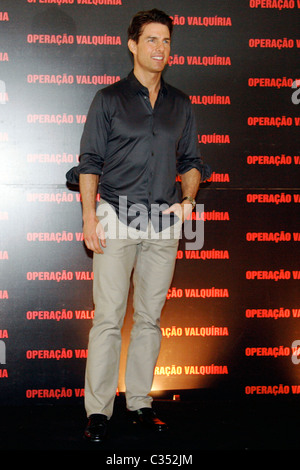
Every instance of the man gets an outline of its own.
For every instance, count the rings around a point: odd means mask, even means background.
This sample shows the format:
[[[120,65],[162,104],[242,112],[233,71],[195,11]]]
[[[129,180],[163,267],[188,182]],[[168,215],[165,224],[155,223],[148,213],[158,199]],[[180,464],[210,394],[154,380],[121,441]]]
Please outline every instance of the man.
[[[134,271],[134,324],[131,335],[126,367],[126,405],[133,422],[161,431],[167,428],[152,409],[151,389],[154,369],[159,352],[161,339],[160,316],[173,275],[181,223],[193,209],[200,181],[209,178],[210,170],[197,156],[196,127],[189,99],[185,94],[165,83],[161,76],[169,57],[172,28],[172,19],[162,11],[154,10],[136,13],[128,30],[128,46],[133,56],[134,68],[128,77],[98,92],[91,104],[81,141],[79,165],[66,173],[69,183],[79,183],[82,200],[84,240],[87,248],[93,251],[93,293],[95,308],[93,325],[90,331],[85,383],[85,406],[88,418],[85,436],[93,442],[102,441],[106,434],[108,421],[112,415],[115,395],[118,384],[121,329],[126,309],[131,272]],[[180,204],[175,183],[177,173],[181,175],[182,199]],[[101,199],[96,212],[95,203],[99,182]]]

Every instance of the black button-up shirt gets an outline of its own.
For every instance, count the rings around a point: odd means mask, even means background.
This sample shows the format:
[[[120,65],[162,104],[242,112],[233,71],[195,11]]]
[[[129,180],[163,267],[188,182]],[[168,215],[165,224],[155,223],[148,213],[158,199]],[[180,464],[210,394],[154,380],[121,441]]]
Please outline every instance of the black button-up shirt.
[[[154,108],[151,106],[148,89],[141,84],[132,71],[127,77],[97,92],[89,109],[80,145],[79,165],[69,170],[66,176],[68,183],[79,184],[79,173],[100,175],[100,196],[113,206],[119,215],[119,196],[126,196],[128,209],[134,204],[144,208],[147,213],[151,212],[151,207],[164,205],[164,209],[179,200],[176,179],[177,174],[183,174],[193,168],[200,170],[202,182],[210,176],[210,168],[202,162],[198,154],[196,123],[189,97],[180,91],[161,80],[161,87]]]

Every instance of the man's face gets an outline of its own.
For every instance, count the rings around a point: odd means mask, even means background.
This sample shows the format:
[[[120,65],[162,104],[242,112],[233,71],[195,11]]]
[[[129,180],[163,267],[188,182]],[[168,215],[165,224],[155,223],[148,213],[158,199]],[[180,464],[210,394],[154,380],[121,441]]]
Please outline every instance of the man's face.
[[[167,64],[170,52],[170,34],[167,26],[159,23],[150,23],[145,26],[139,38],[138,43],[132,40],[128,40],[128,46],[134,57],[135,68],[136,67],[145,72],[157,73],[162,72],[166,64]]]

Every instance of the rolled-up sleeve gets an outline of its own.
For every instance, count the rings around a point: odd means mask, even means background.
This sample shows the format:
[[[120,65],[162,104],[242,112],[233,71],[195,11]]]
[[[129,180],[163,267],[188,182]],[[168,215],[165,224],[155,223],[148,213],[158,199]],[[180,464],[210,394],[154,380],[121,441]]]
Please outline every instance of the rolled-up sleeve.
[[[186,124],[181,138],[178,145],[177,152],[177,170],[178,174],[183,174],[192,169],[195,168],[200,172],[202,182],[208,179],[211,175],[212,171],[209,165],[205,164],[202,159],[200,155],[200,150],[198,145],[197,136],[197,128],[195,116],[190,102],[187,102],[186,107]]]
[[[89,109],[80,144],[79,164],[75,167],[71,168],[66,174],[66,178],[69,183],[75,185],[79,184],[79,174],[95,174],[101,176],[105,156],[107,139],[109,128],[109,118],[103,95],[99,90],[93,100]]]

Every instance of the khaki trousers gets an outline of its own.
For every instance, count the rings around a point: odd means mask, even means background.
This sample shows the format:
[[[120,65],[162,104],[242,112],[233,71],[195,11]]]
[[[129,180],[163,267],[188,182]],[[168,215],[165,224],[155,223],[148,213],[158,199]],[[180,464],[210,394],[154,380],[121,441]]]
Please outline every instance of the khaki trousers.
[[[89,336],[88,354],[85,379],[85,409],[88,416],[94,413],[101,413],[110,418],[113,412],[114,401],[118,384],[121,343],[121,330],[126,310],[131,275],[133,270],[134,295],[133,300],[134,320],[127,357],[125,379],[127,408],[132,411],[145,407],[151,407],[152,399],[149,395],[152,386],[154,369],[159,353],[161,340],[160,317],[173,276],[181,226],[180,222],[175,225],[175,231],[170,238],[162,236],[159,238],[131,236],[119,238],[109,237],[109,226],[106,232],[106,246],[103,254],[94,254],[93,263],[94,280],[93,285],[93,293],[95,308],[94,320]],[[129,229],[124,225],[119,223],[111,206],[102,201],[97,210],[97,215],[100,221],[104,220],[103,214],[108,214],[110,222],[118,223],[121,231]]]

